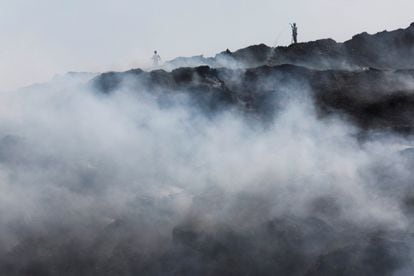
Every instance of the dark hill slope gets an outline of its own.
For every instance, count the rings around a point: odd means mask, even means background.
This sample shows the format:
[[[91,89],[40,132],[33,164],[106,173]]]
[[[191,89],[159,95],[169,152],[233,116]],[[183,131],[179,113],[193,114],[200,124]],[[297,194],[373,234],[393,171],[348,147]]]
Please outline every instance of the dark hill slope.
[[[385,31],[372,35],[365,33],[358,34],[351,39],[343,43],[338,43],[331,39],[326,39],[292,45],[285,47],[280,47],[272,48],[263,44],[251,46],[234,52],[225,51],[217,55],[213,58],[205,58],[201,56],[186,58],[181,57],[171,61],[166,66],[166,68],[176,68],[185,66],[196,67],[202,65],[207,65],[211,67],[247,68],[268,65],[272,66],[284,64],[290,64],[307,67],[320,70],[325,69],[342,69],[349,70],[367,68],[371,67],[381,69],[409,69],[413,67],[414,61],[414,24],[412,24],[406,29],[401,29],[389,32]]]
[[[184,63],[191,66],[174,69],[170,72],[159,70],[148,72],[136,69],[125,72],[109,72],[96,77],[92,82],[93,86],[103,93],[110,93],[122,87],[138,92],[147,91],[160,96],[164,101],[179,93],[189,94],[193,106],[197,106],[207,113],[232,107],[258,116],[266,121],[272,118],[284,104],[284,99],[294,94],[310,96],[321,116],[336,114],[347,117],[363,129],[390,129],[405,132],[412,132],[414,124],[414,70],[414,36],[414,23],[410,27],[389,32],[384,31],[373,35],[362,33],[343,43],[338,43],[330,39],[297,44],[286,47],[271,48],[263,44],[248,47],[234,52],[226,51],[213,58],[205,58],[201,56],[190,58],[179,58],[169,64],[174,67]],[[211,66],[190,67],[198,63],[204,63]]]
[[[138,70],[133,70],[122,73],[104,73],[93,80],[93,84],[98,91],[109,94],[124,85],[140,94],[143,90],[158,94],[163,98],[167,98],[179,93],[184,93],[190,96],[192,103],[207,112],[217,111],[230,107],[235,107],[243,111],[256,114],[265,119],[269,119],[277,112],[285,97],[294,93],[310,95],[322,116],[332,114],[344,114],[364,129],[392,129],[402,131],[411,131],[414,126],[414,70],[402,70],[386,71],[373,69],[356,71],[329,70],[323,71],[309,69],[292,65],[283,65],[279,66],[264,66],[245,70],[215,69],[206,66],[194,68],[182,68],[174,70],[170,73],[161,70],[149,72]]]

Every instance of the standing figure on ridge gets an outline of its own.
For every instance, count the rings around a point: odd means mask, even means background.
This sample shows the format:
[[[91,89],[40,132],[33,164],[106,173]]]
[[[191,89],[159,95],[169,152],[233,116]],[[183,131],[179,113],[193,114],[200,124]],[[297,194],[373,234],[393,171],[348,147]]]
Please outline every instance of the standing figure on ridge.
[[[289,24],[291,25],[292,33],[292,42],[293,44],[297,44],[298,29],[296,23],[292,23],[294,24]]]
[[[157,51],[155,49],[154,54],[152,58],[153,63],[153,67],[158,67],[161,60],[161,58]]]

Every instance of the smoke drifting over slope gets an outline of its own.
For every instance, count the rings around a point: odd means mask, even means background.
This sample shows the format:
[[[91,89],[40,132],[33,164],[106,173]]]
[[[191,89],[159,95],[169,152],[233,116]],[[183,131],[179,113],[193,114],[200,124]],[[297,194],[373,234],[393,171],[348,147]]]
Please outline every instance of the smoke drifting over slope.
[[[412,85],[412,71],[385,72],[373,70],[352,72],[336,71],[316,71],[294,66],[265,67],[246,70],[212,69],[205,67],[179,69],[170,73],[162,71],[146,72],[135,70],[125,73],[110,73],[99,76],[87,84],[71,79],[1,95],[0,130],[0,274],[15,275],[411,275],[413,271],[413,163],[410,109]],[[401,100],[388,101],[392,95],[405,95]]]
[[[232,52],[226,51],[216,55],[214,58],[206,58],[202,56],[197,56],[188,58],[180,57],[168,62],[164,67],[167,69],[173,69],[182,67],[207,65],[216,68],[224,67],[233,68],[248,68],[266,65],[273,66],[289,64],[311,68],[319,70],[326,70],[330,69],[339,70],[355,70],[363,68],[398,69],[412,69],[413,59],[414,28],[414,23],[405,29],[400,29],[389,32],[384,31],[373,35],[367,33],[363,33],[356,35],[349,40],[342,43],[338,43],[331,39],[323,39],[311,42],[294,44],[287,47],[270,47],[263,44],[255,45]]]

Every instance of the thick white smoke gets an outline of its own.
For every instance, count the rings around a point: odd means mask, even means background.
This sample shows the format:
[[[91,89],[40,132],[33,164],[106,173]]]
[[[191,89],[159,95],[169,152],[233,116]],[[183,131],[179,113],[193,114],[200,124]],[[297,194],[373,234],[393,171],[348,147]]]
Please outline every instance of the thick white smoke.
[[[401,153],[404,149],[409,153],[411,139],[387,135],[359,140],[357,129],[337,117],[322,120],[316,115],[312,102],[303,91],[291,91],[292,96],[285,100],[271,125],[263,125],[259,119],[246,118],[240,111],[230,110],[215,116],[207,116],[188,104],[185,96],[177,93],[173,102],[162,104],[159,97],[150,91],[132,91],[121,89],[108,96],[101,95],[72,80],[0,94],[0,263],[23,268],[33,261],[53,267],[54,257],[73,244],[80,251],[91,248],[96,262],[110,261],[119,247],[131,245],[143,263],[158,258],[174,246],[173,235],[180,225],[186,225],[197,232],[214,233],[224,228],[243,235],[276,218],[302,218],[317,217],[339,234],[339,243],[345,246],[355,239],[356,233],[384,232],[389,233],[409,233],[412,226],[411,213],[402,206],[412,189],[411,158]],[[315,245],[318,239],[304,240],[303,250],[313,261],[333,246]],[[14,259],[13,252],[19,252],[19,246],[32,253]],[[403,274],[411,271],[405,264],[398,268]],[[262,258],[267,254],[263,251],[256,258]],[[10,270],[12,274],[26,271]],[[257,233],[257,243],[263,238]],[[124,264],[126,272],[132,268]]]

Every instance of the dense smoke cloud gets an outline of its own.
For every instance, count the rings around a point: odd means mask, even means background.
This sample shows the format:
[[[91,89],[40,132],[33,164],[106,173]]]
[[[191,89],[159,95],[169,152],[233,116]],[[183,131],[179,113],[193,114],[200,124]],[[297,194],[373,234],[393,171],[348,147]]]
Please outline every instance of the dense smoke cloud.
[[[0,136],[0,273],[7,275],[314,275],[391,275],[410,275],[414,270],[411,262],[413,255],[412,219],[414,192],[412,186],[413,176],[411,169],[414,161],[410,138],[388,134],[369,135],[360,140],[359,129],[335,115],[322,119],[318,116],[306,85],[287,85],[284,97],[275,97],[278,109],[270,123],[236,109],[228,109],[211,115],[194,106],[188,94],[170,90],[162,95],[126,84],[110,95],[103,95],[73,78],[1,95]]]

